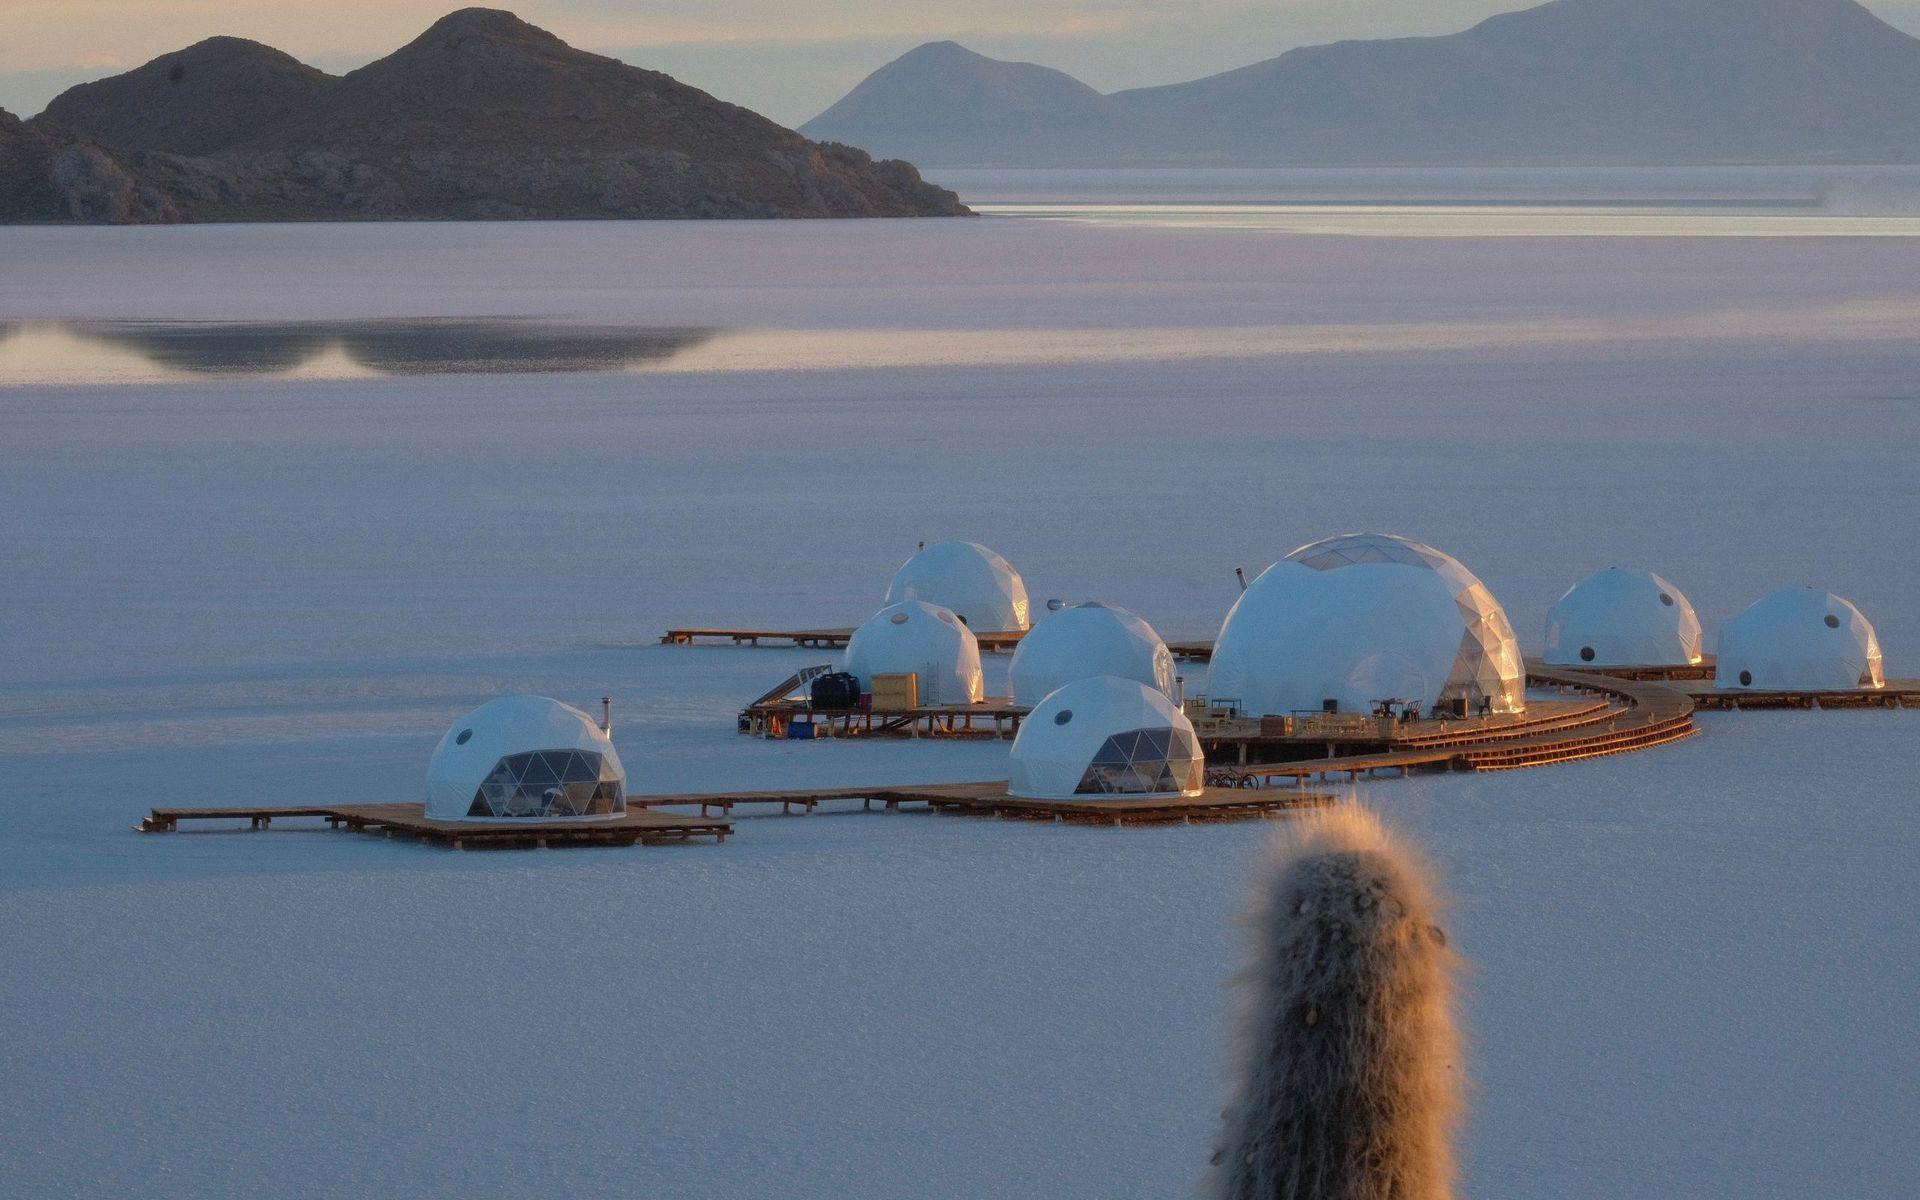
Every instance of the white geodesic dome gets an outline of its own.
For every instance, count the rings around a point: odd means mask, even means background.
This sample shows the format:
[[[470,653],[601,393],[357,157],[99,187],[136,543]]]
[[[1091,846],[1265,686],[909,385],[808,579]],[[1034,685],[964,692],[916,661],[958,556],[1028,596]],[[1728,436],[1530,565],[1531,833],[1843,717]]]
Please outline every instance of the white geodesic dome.
[[[1161,797],[1199,794],[1204,788],[1204,761],[1191,723],[1163,692],[1133,680],[1101,675],[1071,682],[1045,697],[1022,722],[1010,756],[1010,795],[1035,799],[1079,799]]]
[[[1575,585],[1548,611],[1544,661],[1561,666],[1628,666],[1693,664],[1701,661],[1702,637],[1700,620],[1686,596],[1668,580],[1651,572],[1610,566]]]
[[[947,608],[978,633],[1025,631],[1029,626],[1029,600],[1022,577],[999,554],[974,542],[946,541],[923,548],[898,569],[887,590],[886,603],[917,600]]]
[[[435,820],[573,819],[587,821],[617,818],[625,812],[626,773],[606,731],[585,712],[548,697],[513,695],[492,700],[455,722],[437,746],[428,766],[426,816]]]
[[[1175,664],[1168,647],[1146,621],[1124,609],[1093,602],[1068,607],[1045,615],[1018,644],[1010,666],[1012,702],[1030,708],[1059,687],[1079,679],[1105,675],[1138,681],[1171,697],[1175,691]]]
[[[1429,546],[1389,534],[1348,534],[1303,546],[1263,573],[1241,596],[1226,618],[1213,654],[1208,694],[1216,700],[1234,699],[1251,715],[1278,715],[1321,710],[1330,699],[1343,711],[1367,712],[1377,702],[1390,699],[1428,709],[1443,702],[1465,699],[1471,711],[1518,712],[1525,708],[1524,660],[1505,612],[1480,580],[1453,558]]]
[[[1724,624],[1720,631],[1716,670],[1717,688],[1780,690],[1841,690],[1884,687],[1883,657],[1873,627],[1853,603],[1817,588],[1789,588],[1764,597]]]
[[[911,600],[888,605],[853,631],[843,655],[842,669],[858,679],[862,692],[872,692],[875,674],[916,674],[920,705],[960,705],[980,702],[984,694],[982,671],[976,637],[949,609],[928,603]]]

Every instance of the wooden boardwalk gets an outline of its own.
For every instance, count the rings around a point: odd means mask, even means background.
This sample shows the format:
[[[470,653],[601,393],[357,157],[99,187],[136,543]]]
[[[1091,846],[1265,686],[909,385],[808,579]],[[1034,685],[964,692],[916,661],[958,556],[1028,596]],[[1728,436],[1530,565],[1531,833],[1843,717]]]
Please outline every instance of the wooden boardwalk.
[[[1404,776],[1416,769],[1496,771],[1563,763],[1651,748],[1692,737],[1700,731],[1691,718],[1695,707],[1686,693],[1670,685],[1564,670],[1529,661],[1528,676],[1531,684],[1575,689],[1606,698],[1600,704],[1579,706],[1552,719],[1470,730],[1387,751],[1209,769],[1209,780],[1223,787],[1260,788],[1283,779],[1302,787],[1308,779],[1345,777],[1350,781],[1387,772]]]
[[[1607,666],[1580,666],[1567,668],[1585,673],[1639,681],[1666,682],[1712,680],[1716,669],[1716,658],[1712,655],[1704,655],[1699,663]]]
[[[661,644],[680,645],[722,643],[734,645],[844,649],[854,631],[852,627],[786,630],[746,627],[672,627],[660,637]],[[1025,635],[1025,631],[975,631],[976,642],[982,652],[1004,652],[1013,650]],[[1210,660],[1213,647],[1212,639],[1168,641],[1167,646],[1176,658],[1197,661]]]
[[[444,821],[427,819],[422,804],[353,804],[325,806],[156,807],[137,829],[145,833],[177,832],[182,822],[245,821],[251,830],[269,829],[275,820],[323,819],[330,828],[435,842],[459,849],[482,847],[589,845],[658,845],[711,837],[722,843],[733,829],[726,820],[658,813],[646,807],[633,807],[616,819],[588,821]]]
[[[1098,797],[1070,800],[1033,800],[1008,796],[1005,780],[969,783],[664,795],[628,798],[629,805],[643,804],[653,807],[699,807],[703,814],[716,809],[726,814],[739,805],[780,805],[783,812],[811,812],[822,803],[860,801],[865,809],[878,805],[890,811],[911,805],[954,814],[1093,825],[1192,824],[1257,819],[1337,802],[1333,796],[1290,789],[1263,793],[1236,788],[1209,787],[1198,797],[1150,798]]]
[[[1719,689],[1709,680],[1703,683],[1681,685],[1699,709],[1729,711],[1765,709],[1801,709],[1920,708],[1920,679],[1888,679],[1884,687],[1876,689],[1796,690]]]
[[[812,725],[814,738],[907,737],[1012,738],[1027,710],[1013,705],[1006,698],[994,697],[972,705],[937,705],[898,709],[816,710],[804,703],[763,697],[739,714],[744,734],[781,738],[795,721]]]

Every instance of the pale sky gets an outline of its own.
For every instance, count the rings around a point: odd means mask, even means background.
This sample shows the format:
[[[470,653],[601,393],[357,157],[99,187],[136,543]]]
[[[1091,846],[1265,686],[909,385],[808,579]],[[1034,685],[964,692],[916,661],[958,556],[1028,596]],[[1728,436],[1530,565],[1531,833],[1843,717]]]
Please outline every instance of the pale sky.
[[[810,119],[885,61],[922,42],[951,38],[992,57],[1030,60],[1065,70],[1102,90],[1181,81],[1258,61],[1293,47],[1338,39],[1447,33],[1499,11],[1529,6],[1529,0],[972,0],[964,4],[888,0],[520,0],[503,5],[577,46],[657,69],[790,125]],[[27,117],[70,84],[118,72],[216,33],[253,38],[335,73],[361,65],[410,40],[459,0],[0,0],[0,107]],[[1868,7],[1901,29],[1920,35],[1920,0],[1877,0]]]

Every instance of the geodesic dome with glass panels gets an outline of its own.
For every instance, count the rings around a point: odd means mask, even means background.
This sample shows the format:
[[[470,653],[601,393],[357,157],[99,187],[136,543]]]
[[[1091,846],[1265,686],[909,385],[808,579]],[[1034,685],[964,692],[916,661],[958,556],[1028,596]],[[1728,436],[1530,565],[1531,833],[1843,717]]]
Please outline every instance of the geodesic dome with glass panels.
[[[1022,722],[1010,755],[1009,795],[1033,799],[1074,799],[1168,797],[1199,794],[1204,788],[1204,759],[1191,723],[1164,693],[1133,680],[1099,676],[1071,682],[1045,697]]]
[[[1135,680],[1173,697],[1176,685],[1174,660],[1166,645],[1148,623],[1124,609],[1091,602],[1061,609],[1046,615],[1019,641],[1010,666],[1012,702],[1030,708],[1051,692],[1074,680],[1103,675]]]
[[[437,745],[428,767],[426,817],[437,820],[606,820],[625,813],[626,774],[607,732],[586,713],[549,697],[517,695],[493,699],[455,723]]]
[[[1817,588],[1791,588],[1764,597],[1721,626],[1716,666],[1716,687],[1726,689],[1796,690],[1846,690],[1884,687],[1883,658],[1874,629],[1857,607],[1847,600]]]
[[[1233,698],[1250,715],[1280,715],[1323,710],[1329,700],[1341,711],[1366,712],[1386,700],[1424,710],[1462,699],[1472,712],[1518,713],[1525,709],[1525,674],[1521,652],[1505,612],[1481,581],[1455,559],[1421,542],[1386,534],[1347,534],[1301,547],[1263,573],[1241,596],[1226,618],[1212,657],[1208,693],[1217,701]]]
[[[1690,601],[1674,584],[1652,572],[1610,567],[1576,584],[1548,611],[1544,660],[1557,666],[1630,666],[1692,664],[1701,662],[1702,626]]]
[[[1029,627],[1029,600],[1022,577],[999,554],[974,542],[947,541],[924,547],[897,570],[885,595],[888,604],[915,599],[947,608],[974,630],[983,633],[1023,631]]]
[[[985,695],[977,639],[952,611],[922,601],[906,601],[889,605],[862,624],[852,634],[843,655],[842,670],[857,677],[862,692],[872,692],[875,674],[916,674],[920,705],[960,705],[980,702]]]

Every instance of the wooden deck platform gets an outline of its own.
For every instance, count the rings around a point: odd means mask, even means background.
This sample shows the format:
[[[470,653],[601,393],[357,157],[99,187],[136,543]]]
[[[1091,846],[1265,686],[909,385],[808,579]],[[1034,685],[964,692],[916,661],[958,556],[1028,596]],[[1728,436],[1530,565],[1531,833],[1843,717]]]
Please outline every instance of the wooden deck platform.
[[[1188,824],[1257,819],[1337,802],[1331,795],[1288,789],[1262,793],[1241,788],[1209,787],[1198,797],[1156,798],[1091,797],[1074,800],[1031,800],[1008,796],[1005,780],[969,783],[664,795],[628,798],[629,805],[643,804],[653,807],[699,807],[703,814],[715,809],[728,814],[737,805],[780,805],[783,812],[812,812],[820,803],[860,801],[865,809],[879,805],[889,811],[912,805],[955,814],[1094,825]]]
[[[684,645],[723,643],[734,645],[844,649],[853,632],[853,627],[786,630],[745,627],[674,627],[665,631],[660,639],[661,644]],[[982,652],[1007,652],[1013,650],[1024,636],[1026,631],[974,631],[979,648]],[[1213,647],[1213,639],[1167,641],[1168,649],[1178,660],[1209,661]]]
[[[778,738],[787,736],[787,729],[796,721],[813,725],[815,738],[882,737],[908,737],[1013,738],[1027,710],[1013,705],[1006,698],[994,697],[973,705],[940,705],[898,709],[856,710],[813,710],[808,704],[763,698],[740,713],[741,731],[750,735]]]
[[[1209,768],[1209,781],[1224,787],[1261,788],[1283,779],[1302,787],[1308,779],[1346,777],[1349,781],[1386,772],[1406,775],[1417,769],[1496,771],[1562,763],[1656,747],[1693,736],[1700,731],[1692,718],[1694,706],[1687,694],[1671,685],[1566,670],[1529,662],[1529,684],[1579,690],[1602,699],[1561,709],[1556,715],[1472,730],[1463,727],[1449,736],[1439,736],[1382,751]]]
[[[1699,663],[1630,665],[1614,666],[1583,666],[1569,668],[1586,673],[1638,681],[1670,682],[1713,679],[1716,667],[1716,656],[1704,655]]]
[[[688,645],[707,643],[726,643],[735,645],[843,649],[854,631],[852,627],[791,630],[775,630],[754,628],[680,627],[668,629],[660,638],[661,644]],[[1003,651],[1012,649],[1024,635],[1022,631],[988,632],[976,631],[975,635],[981,651]]]
[[[709,837],[720,843],[734,831],[726,820],[661,813],[632,805],[622,817],[601,821],[442,821],[425,818],[422,804],[352,804],[303,807],[249,806],[221,807],[155,807],[137,829],[148,833],[177,832],[182,822],[246,822],[250,830],[268,830],[275,820],[323,819],[330,828],[419,839],[463,849],[474,847],[542,847],[568,845],[658,845]]]
[[[1881,689],[1799,690],[1718,689],[1709,678],[1705,682],[1680,684],[1699,709],[1721,711],[1772,709],[1803,709],[1920,708],[1920,679],[1889,679]]]

